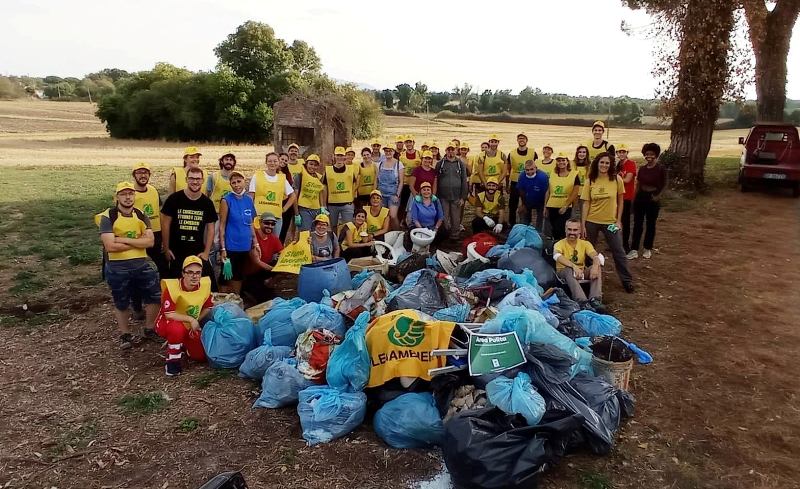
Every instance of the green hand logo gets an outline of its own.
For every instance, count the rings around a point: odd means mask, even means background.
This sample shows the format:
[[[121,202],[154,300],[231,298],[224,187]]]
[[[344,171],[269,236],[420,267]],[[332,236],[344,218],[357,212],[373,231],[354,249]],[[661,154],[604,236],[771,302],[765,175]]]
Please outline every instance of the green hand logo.
[[[144,214],[150,217],[154,216],[154,212],[152,204],[148,203],[144,204],[142,211],[143,209]]]
[[[126,237],[132,239],[138,238],[137,237],[137,233],[134,231],[127,231],[126,233]]]
[[[565,193],[564,190],[564,186],[562,185],[556,185],[554,193],[557,195],[562,195]]]
[[[365,175],[363,182],[366,184],[371,184],[372,182],[372,176],[368,175],[366,177]]]
[[[391,343],[397,346],[404,347],[415,347],[423,342],[425,335],[425,322],[417,321],[409,317],[402,316],[396,320],[395,324],[388,332],[388,338]]]
[[[336,185],[336,190],[339,191],[344,191],[345,189],[345,183],[343,182],[337,182]]]
[[[186,314],[196,319],[198,319],[200,314],[200,306],[194,305],[188,306]]]
[[[276,195],[274,191],[268,191],[266,195],[266,200],[270,202],[274,202],[276,199]]]

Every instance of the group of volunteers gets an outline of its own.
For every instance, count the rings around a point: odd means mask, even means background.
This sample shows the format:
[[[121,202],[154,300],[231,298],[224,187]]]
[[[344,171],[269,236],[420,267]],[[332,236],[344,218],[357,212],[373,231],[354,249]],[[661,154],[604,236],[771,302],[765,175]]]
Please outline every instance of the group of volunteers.
[[[528,143],[527,134],[517,134],[516,147],[504,154],[498,135],[490,135],[474,156],[466,142],[455,139],[443,145],[425,141],[418,151],[413,135],[398,135],[393,142],[372,141],[357,154],[353,148],[336,147],[332,158],[311,154],[301,159],[299,145],[291,144],[285,153],[267,152],[264,167],[249,177],[237,168],[236,156],[229,152],[218,159],[219,168],[207,173],[200,166],[201,153],[195,146],[184,149],[183,164],[172,169],[169,181],[170,195],[163,201],[150,181],[152,168],[144,162],[133,166],[131,180],[117,184],[114,206],[96,216],[104,251],[104,275],[111,290],[123,350],[143,339],[131,331],[129,307],[146,322],[143,336],[168,341],[167,375],[179,375],[182,350],[194,358],[202,356],[199,321],[209,312],[212,291],[249,293],[255,301],[266,300],[265,289],[281,250],[307,231],[313,261],[375,255],[374,243],[391,230],[431,229],[436,235],[432,246],[462,237],[465,205],[473,205],[475,218],[469,223],[472,233],[502,234],[518,223],[535,226],[539,232],[552,237],[557,272],[576,299],[601,309],[601,273],[604,257],[595,250],[599,233],[603,235],[614,260],[615,268],[626,291],[633,292],[633,280],[626,261],[637,258],[644,230],[643,258],[651,258],[661,195],[666,185],[666,172],[658,162],[661,147],[651,142],[641,148],[646,163],[638,168],[629,157],[626,145],[614,146],[604,139],[605,125],[599,120],[592,125],[592,140],[567,153],[543,144],[540,156]],[[589,281],[588,298],[581,285]]]

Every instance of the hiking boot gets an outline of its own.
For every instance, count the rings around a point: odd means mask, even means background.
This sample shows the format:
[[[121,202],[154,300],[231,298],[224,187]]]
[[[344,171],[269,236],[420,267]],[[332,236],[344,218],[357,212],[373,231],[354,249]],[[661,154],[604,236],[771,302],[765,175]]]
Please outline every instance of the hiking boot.
[[[165,365],[165,372],[166,376],[177,376],[181,375],[182,371],[182,366],[180,361],[168,361]]]
[[[623,284],[624,290],[628,293],[633,293],[635,290],[634,286],[632,282],[627,282]]]
[[[636,250],[631,250],[626,254],[626,258],[629,260],[631,260],[635,259],[639,257],[638,251]]]
[[[125,333],[120,336],[120,343],[119,348],[122,350],[126,350],[132,348],[133,344],[133,335],[129,333]]]
[[[646,259],[650,259],[652,255],[652,250],[648,249],[644,249],[642,256]]]
[[[164,339],[156,333],[154,329],[146,328],[144,328],[143,333],[143,338],[157,343],[161,343]]]
[[[133,310],[132,315],[132,320],[135,321],[142,321],[144,320],[146,316],[144,310]]]
[[[587,304],[598,314],[608,314],[607,308],[601,301],[599,297],[594,297],[589,300]]]

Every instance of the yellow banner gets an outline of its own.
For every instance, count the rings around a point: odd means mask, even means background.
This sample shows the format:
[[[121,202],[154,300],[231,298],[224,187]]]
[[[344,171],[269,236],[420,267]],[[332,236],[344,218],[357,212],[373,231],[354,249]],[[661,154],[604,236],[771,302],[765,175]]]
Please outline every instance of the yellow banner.
[[[298,274],[302,265],[311,264],[312,260],[310,237],[310,231],[304,231],[299,233],[299,238],[297,242],[291,243],[284,248],[280,255],[277,263],[273,270],[275,272],[282,272]]]

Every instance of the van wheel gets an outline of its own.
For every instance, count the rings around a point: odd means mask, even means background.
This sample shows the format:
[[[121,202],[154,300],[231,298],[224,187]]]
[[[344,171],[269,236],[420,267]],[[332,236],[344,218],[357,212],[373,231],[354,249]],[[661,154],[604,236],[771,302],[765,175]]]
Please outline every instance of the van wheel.
[[[798,183],[795,183],[792,189],[792,195],[795,199],[796,198],[800,197],[800,182],[796,182]]]

